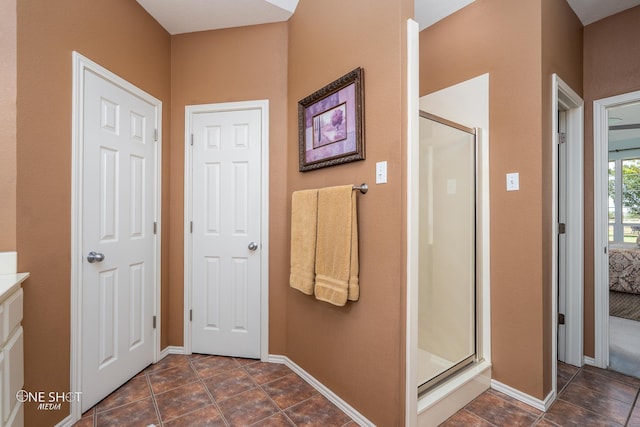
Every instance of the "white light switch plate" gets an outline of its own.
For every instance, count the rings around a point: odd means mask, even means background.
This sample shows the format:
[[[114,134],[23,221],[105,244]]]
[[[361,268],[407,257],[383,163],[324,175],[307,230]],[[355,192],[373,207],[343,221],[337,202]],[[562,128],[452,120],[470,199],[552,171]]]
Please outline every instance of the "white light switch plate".
[[[376,165],[376,184],[380,184],[387,183],[387,161],[383,161],[381,162],[377,162]]]
[[[509,191],[518,191],[519,189],[519,173],[515,172],[517,173],[507,173],[506,176],[506,190]]]

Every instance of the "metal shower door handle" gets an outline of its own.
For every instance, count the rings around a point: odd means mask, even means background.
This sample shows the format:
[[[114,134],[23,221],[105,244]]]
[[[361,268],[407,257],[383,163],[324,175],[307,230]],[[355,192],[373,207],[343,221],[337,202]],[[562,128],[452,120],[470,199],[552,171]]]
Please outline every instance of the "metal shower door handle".
[[[90,263],[102,262],[105,258],[104,254],[95,252],[96,251],[91,251],[87,256],[87,261]]]
[[[258,244],[255,242],[250,242],[248,246],[248,249],[251,251],[256,251],[258,247]]]

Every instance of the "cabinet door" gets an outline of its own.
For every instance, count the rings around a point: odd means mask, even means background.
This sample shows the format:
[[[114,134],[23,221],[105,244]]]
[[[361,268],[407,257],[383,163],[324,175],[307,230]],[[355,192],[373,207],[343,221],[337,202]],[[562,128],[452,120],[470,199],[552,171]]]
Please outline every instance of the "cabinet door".
[[[19,326],[6,344],[3,351],[4,361],[3,377],[2,403],[3,421],[6,423],[13,411],[18,409],[19,404],[15,397],[17,392],[22,389],[24,383],[23,340],[23,327]]]

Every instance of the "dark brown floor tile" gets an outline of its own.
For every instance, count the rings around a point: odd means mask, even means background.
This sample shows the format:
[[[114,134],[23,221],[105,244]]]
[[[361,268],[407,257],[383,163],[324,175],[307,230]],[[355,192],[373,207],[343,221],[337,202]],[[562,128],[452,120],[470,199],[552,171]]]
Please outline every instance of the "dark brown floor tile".
[[[163,423],[163,426],[168,427],[225,427],[226,424],[217,408],[213,404],[194,411],[165,423]]]
[[[137,377],[137,376],[126,383],[104,399],[96,406],[97,411],[100,412],[140,400],[151,396],[151,391],[150,391],[146,376]]]
[[[195,372],[189,364],[169,368],[158,372],[152,373],[148,375],[152,390],[156,394],[162,393],[172,389],[199,380]]]
[[[77,422],[73,424],[73,427],[93,427],[94,425],[94,419],[91,415],[91,417],[83,417]]]
[[[96,409],[95,405],[94,407],[86,411],[82,414],[82,418],[91,417],[95,416]]]
[[[563,400],[557,400],[552,406],[548,412],[544,415],[543,419],[564,427],[574,426],[577,427],[616,427],[621,425],[612,420],[578,406],[569,403]]]
[[[260,359],[255,359],[243,358],[239,358],[237,357],[233,359],[241,366],[243,366],[260,362]]]
[[[492,427],[492,424],[474,414],[463,409],[459,411],[439,426],[443,427]]]
[[[167,391],[167,392],[156,395],[156,401],[159,412],[163,422],[176,418],[198,409],[202,408],[211,404],[212,402],[207,392],[201,383],[198,381]]]
[[[560,399],[594,412],[606,417],[610,418],[621,424],[625,423],[632,409],[632,405],[609,397],[599,391],[585,388],[571,382],[559,397]]]
[[[479,396],[465,407],[466,410],[498,426],[530,426],[535,422],[538,417],[530,412],[525,410],[493,393],[485,392]]]
[[[136,402],[107,411],[101,412],[97,414],[97,421],[96,425],[99,427],[116,426],[120,427],[123,426],[147,426],[151,424],[160,424],[151,398],[147,398]]]
[[[572,365],[561,362],[557,362],[557,388],[558,392],[562,391],[568,383],[579,370],[579,368]]]
[[[343,427],[362,427],[359,424],[354,421],[351,421],[348,423]]]
[[[350,418],[323,396],[317,393],[315,396],[296,405],[286,410],[285,413],[298,427],[309,427],[314,426],[333,427],[343,426],[350,421]]]
[[[600,392],[602,395],[628,403],[633,403],[637,394],[638,388],[626,383],[621,382],[610,377],[602,375],[593,371],[583,369],[575,376],[571,383],[583,387]],[[603,372],[603,370],[598,371]]]
[[[262,388],[276,403],[281,409],[286,409],[296,404],[313,396],[317,391],[295,373],[291,374],[269,383],[263,385]]]
[[[534,426],[537,427],[563,427],[548,420],[543,416]]]
[[[640,388],[640,379],[628,376],[608,369],[601,369],[590,365],[586,365],[581,369],[584,371],[598,374],[614,380],[628,384],[637,388]]]
[[[251,425],[251,427],[292,427],[294,426],[282,412],[280,412],[270,417]]]
[[[218,402],[225,400],[240,393],[258,386],[243,369],[238,368],[203,380],[205,385],[215,400]]]
[[[238,368],[239,365],[232,357],[209,356],[208,357],[194,358],[191,359],[191,363],[201,378],[205,378]]]
[[[247,426],[262,420],[279,412],[278,408],[268,396],[259,388],[255,388],[239,394],[233,397],[218,403],[218,405],[224,416],[231,426]]]
[[[541,415],[544,412],[516,399],[503,393],[493,389],[487,389],[486,393],[492,394],[525,411],[532,414],[537,417]]]
[[[181,366],[189,365],[189,360],[187,356],[181,355],[172,354],[168,355],[158,362],[147,367],[144,372],[148,374],[148,373],[157,372],[166,369]]]
[[[628,422],[627,426],[632,427],[640,427],[640,402],[638,402],[635,407]]]
[[[252,378],[259,384],[264,384],[283,377],[292,373],[292,372],[289,368],[282,364],[261,362],[250,364],[243,367]]]

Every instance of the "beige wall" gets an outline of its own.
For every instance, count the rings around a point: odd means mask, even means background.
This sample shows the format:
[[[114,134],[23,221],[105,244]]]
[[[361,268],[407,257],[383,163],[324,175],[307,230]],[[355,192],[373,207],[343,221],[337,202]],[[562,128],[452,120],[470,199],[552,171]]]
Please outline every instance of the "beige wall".
[[[593,232],[594,222],[593,213],[594,209],[593,188],[593,101],[612,96],[640,90],[640,57],[638,45],[640,38],[640,7],[636,7],[584,27],[584,85],[585,119],[584,175],[585,183],[585,255],[585,290],[584,337],[585,355],[594,357],[595,346],[594,317],[594,263]]]
[[[95,1],[67,0],[48,2],[33,0],[20,0],[17,5],[18,31],[17,178],[17,247],[19,254],[19,270],[32,272],[24,287],[25,373],[25,389],[31,391],[68,391],[70,382],[69,369],[70,349],[71,139],[72,51],[76,50],[163,101],[163,218],[169,218],[169,175],[170,55],[170,36],[136,2],[128,0]],[[68,405],[57,411],[38,411],[35,404],[25,404],[27,426],[54,425],[68,415]],[[163,284],[168,283],[168,222],[163,223]],[[164,289],[163,300],[170,298]]]
[[[575,17],[570,17],[562,6],[557,9],[547,1],[528,0],[515,3],[492,0],[479,0],[420,33],[420,96],[485,73],[490,73],[489,94],[491,138],[490,156],[491,226],[491,326],[493,378],[542,400],[551,389],[550,264],[549,220],[550,188],[546,175],[550,168],[546,140],[551,131],[545,115],[550,115],[543,93],[547,88],[551,70],[570,70],[569,83],[573,83],[575,74],[573,65],[553,62],[559,56],[551,51],[544,31],[559,32],[557,25],[575,26]],[[520,172],[520,191],[507,193],[505,189],[505,173]],[[575,57],[574,51],[581,48],[571,42],[562,44],[561,53],[570,52],[569,58]],[[560,11],[559,21],[550,21],[550,11]]]
[[[16,164],[16,87],[17,55],[16,0],[3,0],[0,4],[0,78],[1,85],[0,90],[0,252],[16,250],[16,177],[17,173]]]
[[[404,425],[404,340],[406,271],[405,238],[405,158],[404,112],[405,100],[404,63],[406,20],[412,13],[412,2],[406,0],[381,2],[328,0],[324,1],[302,0],[289,23],[288,111],[287,165],[289,193],[296,190],[353,183],[367,182],[371,188],[366,195],[358,195],[361,299],[342,308],[320,302],[293,289],[287,289],[286,324],[286,344],[289,357],[376,424],[382,426]],[[297,102],[358,66],[364,67],[366,160],[303,173],[298,171]],[[375,162],[388,161],[388,184],[375,185]],[[284,259],[282,268],[288,268]]]
[[[171,199],[170,298],[168,310],[170,321],[169,328],[169,344],[179,346],[183,345],[184,239],[183,227],[184,197],[184,117],[186,105],[265,99],[269,100],[270,209],[269,242],[270,264],[269,351],[273,354],[285,354],[286,286],[288,279],[288,245],[289,215],[287,209],[287,156],[296,154],[287,151],[286,103],[287,87],[287,23],[272,24],[185,34],[172,37],[172,106]]]

